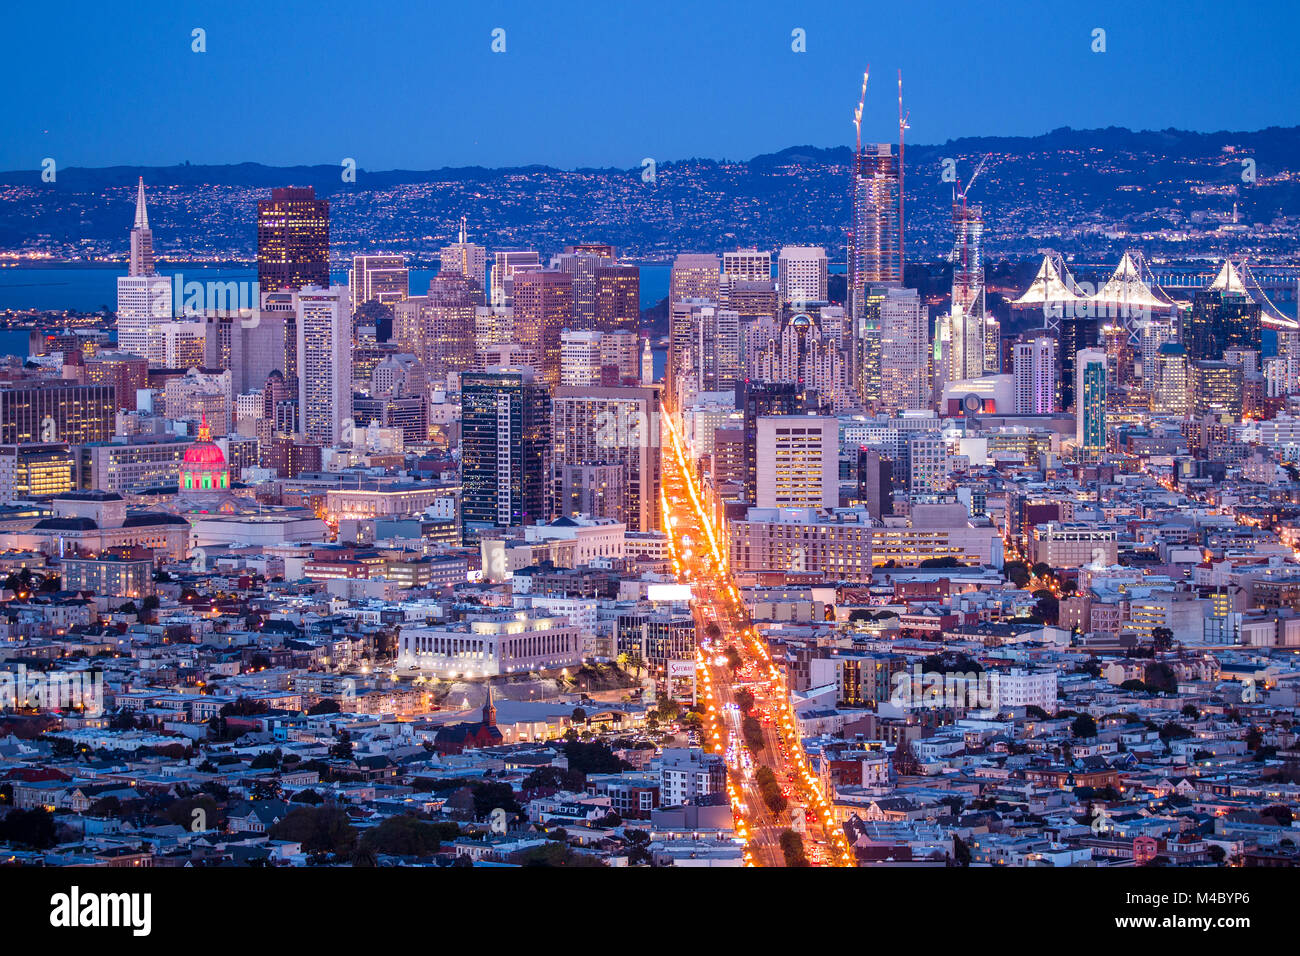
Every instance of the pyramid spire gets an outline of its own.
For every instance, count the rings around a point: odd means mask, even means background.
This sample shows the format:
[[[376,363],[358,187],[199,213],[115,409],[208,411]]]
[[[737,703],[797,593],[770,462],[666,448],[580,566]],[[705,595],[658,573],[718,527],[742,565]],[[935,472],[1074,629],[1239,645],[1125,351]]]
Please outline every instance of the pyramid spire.
[[[206,412],[201,412],[201,420],[198,432],[198,441],[210,443],[212,440],[211,430],[206,421]]]
[[[148,230],[149,228],[146,205],[145,191],[143,181],[143,177],[141,176],[138,183],[134,229]]]
[[[487,687],[487,700],[484,708],[483,721],[487,726],[495,727],[497,722],[497,714],[493,699],[492,685],[488,682]]]

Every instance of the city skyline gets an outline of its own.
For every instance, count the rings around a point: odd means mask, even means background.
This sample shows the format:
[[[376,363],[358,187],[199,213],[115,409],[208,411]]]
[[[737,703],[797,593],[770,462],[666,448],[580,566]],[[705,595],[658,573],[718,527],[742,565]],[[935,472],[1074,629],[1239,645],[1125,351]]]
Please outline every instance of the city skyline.
[[[241,118],[218,121],[231,151],[255,137],[267,158],[383,138],[390,151],[465,150],[490,112],[485,152],[523,144],[539,154],[626,148],[629,117],[703,147],[820,129],[857,88],[839,69],[874,45],[905,63],[865,74],[846,146],[788,148],[741,163],[693,160],[571,171],[541,165],[371,174],[365,163],[83,168],[54,159],[0,181],[0,304],[36,289],[41,307],[0,311],[0,864],[24,870],[52,927],[105,926],[194,930],[194,871],[300,869],[334,875],[346,927],[396,898],[371,875],[432,882],[433,917],[457,913],[465,868],[646,869],[861,868],[896,877],[875,922],[909,920],[942,904],[933,870],[954,871],[976,914],[1016,913],[1006,883],[973,871],[1034,871],[1019,909],[1061,922],[1044,900],[1086,885],[1071,928],[1246,928],[1279,905],[1240,890],[1248,878],[1280,897],[1300,852],[1300,125],[1251,133],[1098,130],[917,145],[925,129],[1042,121],[1044,104],[1125,121],[1159,108],[1208,124],[1239,99],[1241,63],[1277,48],[1289,18],[1206,33],[1214,9],[1190,3],[1197,21],[1105,2],[1050,13],[1016,1],[1004,9],[671,8],[457,7],[442,14],[334,6],[204,11],[184,68],[161,46],[193,11],[144,3],[128,13],[87,7],[71,32],[102,29],[100,72],[52,143],[90,112],[133,147],[148,154],[184,96],[208,120],[214,95]],[[408,140],[381,136],[430,77],[446,79]],[[152,124],[138,121],[139,98],[102,99],[157,67]],[[264,914],[301,936],[302,889],[287,885]],[[790,62],[760,70],[773,22],[791,14]],[[634,50],[657,52],[654,86],[628,92]],[[1149,893],[1173,869],[1192,870],[1193,893]],[[461,47],[462,32],[499,22],[487,52]],[[1295,92],[1249,99],[1248,117],[1287,107]],[[87,70],[62,65],[45,109]],[[115,286],[116,304],[82,310],[83,296]],[[906,100],[907,76],[947,56]],[[936,97],[934,83],[957,76],[960,96]],[[1147,98],[1108,96],[1118,79]],[[811,896],[798,917],[833,912]],[[621,41],[575,54],[612,30]]]

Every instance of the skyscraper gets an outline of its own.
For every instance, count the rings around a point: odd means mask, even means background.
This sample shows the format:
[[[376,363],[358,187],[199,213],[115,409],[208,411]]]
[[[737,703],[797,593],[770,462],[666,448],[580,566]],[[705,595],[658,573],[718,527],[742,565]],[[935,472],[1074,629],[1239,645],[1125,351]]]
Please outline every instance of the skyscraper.
[[[503,250],[494,252],[494,262],[490,278],[490,305],[495,308],[511,305],[513,288],[513,279],[516,272],[536,270],[542,269],[539,252],[532,250]]]
[[[640,268],[634,265],[613,264],[597,266],[595,270],[595,304],[594,327],[601,332],[635,332],[639,329],[640,311]]]
[[[669,343],[666,370],[668,393],[674,401],[678,401],[679,381],[690,360],[694,336],[690,321],[691,309],[717,303],[720,295],[720,262],[718,256],[709,254],[680,254],[676,258],[671,269],[668,302],[670,314]]]
[[[832,508],[838,506],[838,419],[831,417],[792,415],[758,417],[756,487],[755,502],[758,508]]]
[[[654,531],[660,528],[660,387],[586,387],[560,386],[553,394],[553,452],[555,513],[566,515],[565,502],[570,500],[563,487],[567,469],[591,465],[611,465],[620,468],[621,501],[611,503],[614,507],[605,514],[626,523],[628,531]]]
[[[699,298],[717,301],[719,297],[720,277],[720,264],[718,256],[710,254],[682,254],[675,257],[670,276],[669,304],[693,298]]]
[[[271,200],[258,200],[258,288],[263,294],[284,291],[295,292],[308,286],[324,289],[329,287],[329,202],[315,198],[314,187],[273,188]],[[300,372],[296,312],[286,313],[285,336],[285,375],[290,387],[296,389]]]
[[[164,364],[164,345],[160,327],[172,321],[173,306],[171,281],[156,274],[153,253],[152,234],[148,219],[142,176],[138,182],[134,223],[130,233],[130,251],[128,274],[117,278],[117,315],[118,349],[143,357],[151,364],[157,366]]]
[[[258,200],[258,280],[262,291],[296,291],[310,285],[326,289],[329,285],[329,253],[330,231],[328,201],[315,198],[314,187],[273,188],[270,200]]]
[[[869,287],[883,283],[902,283],[903,277],[900,244],[901,220],[900,163],[889,144],[877,144],[857,151],[854,160],[851,219],[848,240],[848,302],[853,341],[851,350],[853,379],[863,401],[869,402],[879,398],[879,327],[869,301]]]
[[[354,255],[349,274],[349,292],[354,309],[359,309],[364,304],[373,300],[392,307],[409,296],[409,271],[403,256],[385,255]]]
[[[1194,362],[1203,360],[1218,361],[1229,348],[1260,349],[1262,336],[1262,307],[1251,298],[1235,267],[1229,262],[1225,262],[1217,278],[1209,287],[1196,291],[1190,315],[1187,320],[1185,338],[1189,359]]]
[[[929,408],[932,402],[930,367],[929,309],[921,302],[918,291],[913,289],[888,288],[880,306],[880,362],[881,374],[880,401],[887,411],[917,410]]]
[[[982,262],[982,212],[980,206],[967,206],[963,197],[962,202],[953,204],[954,246],[952,257],[953,267],[952,302],[955,309],[959,304],[963,310],[983,312],[982,305],[984,286],[984,272]]]
[[[808,391],[798,384],[743,381],[736,386],[735,407],[743,411],[744,423],[745,492],[747,502],[755,502],[757,490],[757,441],[758,419],[765,416],[817,414],[821,410],[817,393]]]
[[[1190,396],[1187,354],[1185,346],[1181,343],[1173,341],[1164,341],[1156,347],[1148,372],[1144,364],[1144,383],[1150,395],[1150,409],[1152,413],[1173,415],[1183,418],[1188,413]]]
[[[596,316],[597,308],[597,268],[615,265],[612,247],[600,246],[568,246],[565,252],[552,258],[550,268],[569,273],[572,277],[573,301],[573,315],[569,328],[573,330],[593,330],[598,328]]]
[[[557,270],[518,272],[514,278],[513,305],[515,341],[525,347],[541,381],[552,387],[560,385],[560,337],[563,330],[571,327],[573,316],[573,274]]]
[[[780,251],[778,258],[778,287],[782,304],[800,306],[805,303],[820,303],[828,301],[828,263],[825,251],[822,247],[794,246],[785,246]]]
[[[546,385],[535,381],[531,371],[467,372],[461,380],[462,532],[464,543],[473,544],[486,529],[545,523],[549,516],[552,430],[550,396]]]
[[[721,282],[728,283],[737,281],[770,283],[772,278],[771,271],[771,253],[751,248],[723,252]]]
[[[1013,376],[1015,395],[1015,412],[1019,415],[1043,415],[1051,413],[1054,409],[1056,396],[1056,352],[1054,339],[1047,336],[1037,336],[1027,341],[1016,343],[1013,350]]]
[[[337,444],[343,438],[344,422],[352,416],[351,307],[347,286],[332,286],[328,290],[309,286],[295,295],[295,320],[298,352],[301,362],[298,390],[301,431],[312,441],[325,445]]]
[[[472,367],[474,360],[474,337],[476,310],[471,282],[461,273],[453,271],[433,276],[425,295],[410,298],[397,304],[394,316],[393,338],[400,349],[413,355],[425,367],[430,380],[445,380],[448,373],[462,372]]]
[[[1107,358],[1106,353],[1100,350],[1086,349],[1077,352],[1075,364],[1076,439],[1080,457],[1086,460],[1096,460],[1106,449],[1106,380]]]
[[[440,274],[458,273],[468,278],[471,294],[476,304],[486,304],[486,248],[480,245],[468,242],[466,231],[466,219],[462,217],[457,241],[442,248],[440,255]]]
[[[735,311],[707,305],[691,313],[694,334],[692,346],[692,378],[695,388],[700,391],[733,390],[742,376],[741,361],[741,339],[739,315]]]

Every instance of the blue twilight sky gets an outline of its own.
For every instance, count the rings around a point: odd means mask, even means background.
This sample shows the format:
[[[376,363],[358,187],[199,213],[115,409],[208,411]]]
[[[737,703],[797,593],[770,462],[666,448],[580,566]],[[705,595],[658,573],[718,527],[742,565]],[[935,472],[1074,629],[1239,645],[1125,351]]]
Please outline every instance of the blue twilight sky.
[[[877,3],[872,0],[534,0],[530,2],[415,0],[263,0],[77,2],[9,4],[0,36],[0,169],[32,169],[49,155],[62,167],[255,161],[275,165],[335,163],[348,156],[369,170],[474,165],[639,166],[642,158],[744,158],[792,145],[849,143],[863,67],[872,64],[863,139],[896,139],[896,74],[902,67],[912,143],[930,143],[976,134],[1034,134],[1062,126],[1247,130],[1300,123],[1300,3],[1290,0],[1144,2],[1003,0]],[[207,53],[191,52],[191,29],[206,29]],[[807,53],[791,52],[793,29],[805,30]],[[505,29],[506,53],[493,54],[491,32]],[[1105,29],[1105,53],[1092,53],[1094,28]]]

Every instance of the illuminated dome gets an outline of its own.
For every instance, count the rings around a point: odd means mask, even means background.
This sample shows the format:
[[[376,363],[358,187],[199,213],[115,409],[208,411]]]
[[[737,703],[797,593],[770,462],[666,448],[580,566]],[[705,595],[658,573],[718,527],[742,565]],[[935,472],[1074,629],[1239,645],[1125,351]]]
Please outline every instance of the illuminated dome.
[[[201,420],[197,441],[185,452],[179,475],[178,490],[181,494],[208,491],[228,491],[230,486],[229,471],[224,455],[219,446],[214,443],[204,414]]]

